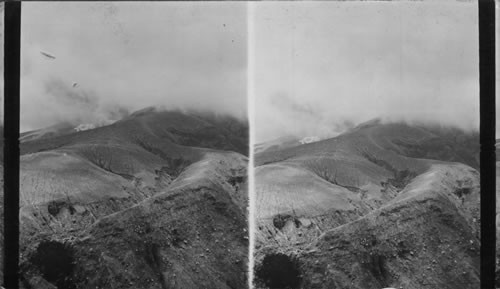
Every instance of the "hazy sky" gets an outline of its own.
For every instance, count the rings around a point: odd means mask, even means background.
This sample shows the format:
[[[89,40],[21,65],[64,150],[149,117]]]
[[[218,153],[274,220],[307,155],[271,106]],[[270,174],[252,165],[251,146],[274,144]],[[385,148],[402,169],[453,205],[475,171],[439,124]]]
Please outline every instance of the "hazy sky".
[[[253,56],[255,63],[256,131],[257,142],[288,134],[328,136],[340,132],[343,124],[357,123],[377,117],[436,122],[455,125],[466,129],[479,128],[478,37],[477,2],[450,2],[437,4],[432,2],[307,2],[281,2],[255,3],[251,20],[254,29]]]
[[[195,107],[246,116],[247,44],[251,47],[255,82],[257,142],[287,134],[310,135],[330,135],[340,131],[344,124],[356,123],[379,116],[395,119],[428,120],[470,128],[478,127],[478,38],[476,2],[449,1],[445,3],[423,2],[298,2],[251,2],[253,13],[247,18],[246,3],[222,2],[132,3],[128,2],[102,3],[23,2],[22,49],[22,131],[45,126],[64,120],[89,121],[108,118],[117,107],[133,110],[152,105]],[[252,43],[247,43],[247,22],[248,18],[253,28]],[[40,51],[51,53],[57,58],[52,60],[42,55]],[[3,36],[0,51],[3,55]],[[500,87],[499,75],[496,87]]]
[[[61,2],[23,2],[22,21],[21,128],[25,130],[47,126],[65,120],[87,122],[105,119],[116,114],[117,107],[134,110],[153,105],[207,109],[242,117],[246,116],[247,44],[247,9],[245,3],[183,2],[108,2],[104,3],[82,2],[65,3]],[[52,59],[41,54],[48,53],[57,59]]]

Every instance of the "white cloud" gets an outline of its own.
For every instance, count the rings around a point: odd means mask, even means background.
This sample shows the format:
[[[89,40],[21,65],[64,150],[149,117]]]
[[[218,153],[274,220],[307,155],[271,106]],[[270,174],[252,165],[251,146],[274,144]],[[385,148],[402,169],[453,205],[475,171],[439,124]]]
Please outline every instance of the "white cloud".
[[[467,129],[477,128],[479,118],[478,37],[477,5],[473,3],[455,2],[450,3],[406,2],[300,2],[285,2],[255,3],[255,40],[254,44],[257,140],[264,140],[284,134],[317,135],[322,133],[326,135],[338,132],[344,122],[360,122],[376,117],[397,120],[411,120],[438,122]]]
[[[22,33],[21,125],[24,130],[49,125],[62,120],[85,121],[97,118],[106,118],[110,111],[119,107],[134,110],[154,105],[170,108],[200,108],[246,117],[246,3],[142,2],[100,2],[23,2]],[[54,55],[57,59],[50,59],[42,55],[40,50]]]

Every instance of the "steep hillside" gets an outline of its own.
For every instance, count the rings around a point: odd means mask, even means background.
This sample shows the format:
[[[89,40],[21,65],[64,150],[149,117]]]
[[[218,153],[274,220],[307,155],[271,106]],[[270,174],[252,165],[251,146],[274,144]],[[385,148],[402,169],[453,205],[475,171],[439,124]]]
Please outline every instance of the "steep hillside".
[[[42,138],[24,142],[21,148],[22,154],[26,154],[49,150],[94,144],[116,144],[140,147],[154,154],[160,154],[171,157],[194,150],[190,147],[198,147],[208,149],[229,150],[248,155],[247,133],[248,129],[246,124],[229,116],[217,116],[205,113],[173,111],[158,111],[154,109],[140,111],[110,125],[88,130],[55,136],[50,138]]]
[[[428,172],[417,177],[397,198],[362,218],[329,231],[324,234],[312,245],[295,256],[303,271],[301,288],[382,288],[387,287],[402,288],[425,288],[426,286],[444,288],[477,288],[479,281],[479,191],[479,180],[477,172],[468,167],[459,165],[444,166],[440,165],[431,168]]]
[[[21,146],[21,184],[22,218],[36,231],[42,226],[55,228],[68,225],[77,226],[93,222],[96,218],[144,199],[165,188],[187,166],[199,160],[208,152],[216,150],[232,150],[246,153],[245,143],[245,125],[227,117],[216,118],[201,114],[197,115],[173,111],[161,111],[150,110],[136,113],[114,124],[90,130],[36,139],[32,141],[23,142]],[[67,223],[75,217],[80,221]],[[232,133],[240,128],[244,132]],[[58,222],[50,222],[54,217]]]
[[[372,121],[358,126],[336,137],[309,144],[284,148],[280,150],[269,152],[263,152],[256,155],[256,165],[286,160],[301,155],[308,155],[312,153],[318,155],[332,154],[334,152],[341,151],[355,154],[366,153],[372,154],[385,152],[386,154],[392,152],[400,156],[415,158],[464,163],[476,169],[479,169],[479,134],[475,132],[464,132],[458,129],[434,126],[412,125],[401,123],[392,123],[384,124]]]
[[[257,218],[256,259],[257,284],[259,288],[357,288],[390,287],[395,284],[407,284],[402,288],[422,288],[422,282],[416,282],[402,266],[393,269],[391,282],[379,282],[357,269],[357,258],[359,248],[351,240],[362,239],[362,231],[370,232],[376,241],[364,249],[364,253],[377,252],[378,245],[385,236],[400,234],[413,229],[423,234],[432,230],[446,229],[438,224],[442,219],[441,211],[446,212],[446,222],[463,222],[461,226],[449,228],[442,234],[461,235],[465,232],[475,238],[479,192],[477,172],[473,168],[457,163],[461,161],[477,167],[480,146],[472,141],[477,134],[462,133],[452,129],[412,126],[405,124],[383,124],[377,121],[361,125],[335,138],[269,152],[264,151],[256,155],[256,214]],[[325,236],[352,226],[357,228],[342,238],[341,246],[335,243],[326,250],[309,256],[306,251]],[[424,227],[422,218],[435,206],[438,213],[435,218],[436,226]],[[296,280],[295,285],[274,283],[270,276],[282,276]],[[475,277],[469,280],[476,285],[477,266],[473,258],[465,271]],[[392,209],[391,205],[407,203],[414,202],[405,212],[409,217]],[[390,221],[385,217],[372,218],[377,214],[384,216],[393,215],[390,222],[396,222],[398,228],[386,229],[382,227]],[[450,242],[451,238],[443,236],[444,242],[457,252],[463,249]],[[290,271],[269,273],[269,265],[290,269]],[[444,192],[455,192],[459,197],[444,199],[440,195]],[[317,272],[305,268],[321,263],[326,267]],[[341,271],[335,272],[337,264],[345,267]],[[465,204],[466,209],[453,209]],[[426,242],[421,241],[414,245],[422,246]],[[334,283],[323,281],[338,278]],[[479,255],[479,251],[474,251],[471,256]],[[440,284],[445,278],[434,281]],[[331,263],[339,258],[344,261]],[[412,239],[400,239],[408,243]],[[301,277],[291,278],[292,274]]]
[[[146,108],[110,125],[87,130],[36,137],[21,144],[21,244],[24,285],[29,288],[173,288],[159,272],[161,266],[165,273],[191,278],[191,288],[227,288],[235,288],[245,283],[246,253],[246,179],[247,125],[236,119],[197,112],[161,111]],[[220,244],[233,251],[239,262],[224,256],[217,248]],[[198,266],[201,250],[206,257],[202,263],[211,270],[200,270]],[[216,230],[224,235],[220,240],[213,239]],[[180,284],[187,281],[179,278]]]
[[[245,178],[246,166],[246,158],[236,153],[209,153],[201,160],[191,165],[164,191],[133,206],[102,218],[88,228],[72,237],[55,241],[53,237],[30,245],[25,261],[26,266],[25,273],[26,283],[35,286],[39,275],[59,288],[243,288],[246,283],[246,259],[248,241],[246,226],[246,198],[241,198],[247,194],[245,183],[233,181],[239,178]],[[68,254],[68,259],[51,263],[47,254]],[[52,273],[50,266],[68,266],[73,264],[69,270],[59,274]]]
[[[20,133],[20,143],[36,140],[44,139],[62,135],[64,135],[76,132],[75,127],[77,126],[70,123],[65,122],[59,123],[48,127],[36,130],[24,132]]]

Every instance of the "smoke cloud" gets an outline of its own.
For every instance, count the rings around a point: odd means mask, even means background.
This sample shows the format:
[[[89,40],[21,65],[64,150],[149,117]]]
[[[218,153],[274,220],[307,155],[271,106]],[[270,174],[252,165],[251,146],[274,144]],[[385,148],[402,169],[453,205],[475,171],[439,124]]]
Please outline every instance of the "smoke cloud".
[[[151,105],[172,108],[199,108],[246,117],[247,44],[255,51],[249,59],[254,65],[257,142],[288,134],[329,136],[334,135],[358,123],[377,117],[390,121],[400,120],[439,123],[469,130],[478,128],[479,113],[477,4],[461,1],[421,2],[315,2],[280,2],[254,3],[254,13],[248,17],[245,3],[226,2],[222,3],[179,2],[169,3],[99,3],[23,2],[22,32],[21,127],[23,131],[46,126],[62,121],[81,122],[116,119],[129,112]],[[247,19],[254,27],[253,43],[247,43]],[[44,56],[41,51],[53,55],[55,60]],[[3,37],[1,37],[0,53],[3,54]],[[0,27],[3,32],[3,17],[0,17]],[[496,85],[500,88],[500,75]],[[0,89],[3,98],[3,81]],[[0,11],[3,15],[3,2]]]
[[[354,125],[375,118],[381,118],[386,121],[399,121],[433,123],[458,127],[467,130],[478,130],[479,118],[478,31],[477,2],[442,2],[438,3],[422,2],[299,2],[290,3],[276,2],[255,4],[252,23],[255,33],[251,61],[255,62],[256,129],[257,141],[263,141],[289,134],[300,136],[333,136]]]
[[[24,131],[47,126],[63,121],[74,122],[97,122],[117,118],[122,114],[150,106],[157,106],[167,108],[203,109],[235,116],[246,119],[247,12],[245,3],[145,2],[100,2],[24,2],[22,7],[21,92],[21,127]]]

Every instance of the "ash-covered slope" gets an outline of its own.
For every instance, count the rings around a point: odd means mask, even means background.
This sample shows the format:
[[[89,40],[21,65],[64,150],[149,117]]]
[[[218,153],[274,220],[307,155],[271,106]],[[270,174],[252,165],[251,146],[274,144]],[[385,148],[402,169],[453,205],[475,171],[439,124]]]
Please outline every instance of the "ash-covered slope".
[[[477,171],[456,161],[463,161],[475,166],[479,154],[477,134],[469,134],[452,129],[412,126],[406,124],[369,122],[335,138],[271,152],[262,152],[256,156],[256,214],[257,218],[256,265],[258,285],[262,288],[270,288],[266,266],[280,259],[303,254],[305,249],[329,232],[367,218],[374,213],[388,210],[388,204],[402,198],[410,186],[422,186],[417,191],[423,190],[424,182],[414,182],[425,175],[437,173],[435,183],[441,178],[455,178],[445,182],[439,188],[449,191],[455,191],[463,197],[470,194],[477,195]],[[301,269],[302,260],[298,257],[297,264],[289,263],[289,268],[300,266],[301,278],[293,285],[272,285],[276,288],[358,288],[388,287],[384,282],[364,281],[352,287],[349,280],[356,276],[356,262],[347,259],[343,264],[347,278],[337,284],[332,283],[311,285],[311,276],[319,273]],[[393,220],[402,229],[411,230],[412,226],[424,234],[431,229],[413,225],[408,218],[417,219],[430,209],[427,204],[434,203],[445,206],[436,210],[442,210],[459,205],[462,200],[452,200],[452,204],[439,201],[440,197],[435,194],[421,193],[430,200],[423,202],[415,202],[408,211],[408,217]],[[378,218],[377,222],[367,221],[363,228],[377,235],[380,229],[380,237],[387,233],[382,230],[385,220]],[[462,210],[448,213],[450,220],[465,218]],[[400,268],[395,271],[399,277],[395,279],[402,284],[401,278],[412,278]],[[321,278],[335,278],[338,274],[334,272],[321,271]],[[349,252],[335,249],[336,245],[331,248],[337,254],[353,254],[357,248]],[[356,239],[362,231],[355,231],[345,242]],[[311,258],[310,262],[336,262],[326,258],[318,260]],[[478,203],[472,202],[470,206],[471,211]],[[276,253],[286,253],[273,259]],[[416,284],[409,281],[414,288],[419,288]],[[391,234],[396,234],[399,229],[394,229]],[[470,229],[470,235],[474,235],[475,230]],[[469,268],[477,269],[473,263]]]
[[[438,129],[413,126],[398,123],[384,124],[370,122],[334,138],[271,152],[263,152],[256,155],[256,166],[257,218],[261,223],[257,240],[264,240],[271,237],[280,236],[280,219],[294,219],[293,214],[321,223],[328,222],[333,226],[353,220],[386,203],[397,195],[413,178],[429,169],[431,165],[459,159],[475,160],[479,153],[479,144],[469,145],[477,134],[459,134],[454,130],[439,129],[445,133],[438,134]],[[413,154],[418,150],[421,156],[436,155],[436,159],[415,158]],[[444,144],[425,153],[429,146],[428,142]],[[418,147],[409,153],[406,147]],[[451,131],[455,134],[455,138],[449,137]],[[309,238],[312,234],[303,234]],[[450,147],[455,148],[450,153]],[[470,151],[465,154],[461,151]]]
[[[386,205],[355,221],[326,232],[313,244],[294,256],[299,261],[302,274],[302,288],[382,288],[387,287],[416,289],[428,287],[449,288],[477,288],[479,284],[479,177],[476,171],[464,165],[433,165],[430,170],[414,179],[400,195]]]
[[[246,170],[246,157],[236,153],[213,152],[205,155],[203,159],[191,165],[164,191],[133,206],[102,218],[90,227],[64,242],[60,240],[51,242],[52,248],[43,241],[27,257],[27,262],[35,265],[26,269],[25,278],[36,284],[39,273],[59,288],[243,288],[246,284],[246,266],[248,238],[246,227],[246,199],[241,197],[246,195],[246,186],[237,178],[244,178]],[[59,254],[65,253],[69,255],[68,259],[73,264],[71,269],[54,277],[43,264],[37,265],[46,253]],[[51,265],[62,268],[70,264],[56,263]]]
[[[146,109],[138,112],[110,125],[88,130],[39,138],[21,143],[21,243],[24,283],[27,288],[121,288],[170,288],[155,266],[167,266],[164,273],[182,276],[181,272],[186,270],[186,278],[194,278],[189,288],[220,288],[221,283],[240,284],[245,283],[246,253],[246,177],[247,125],[233,118],[200,113]],[[230,260],[219,252],[197,247],[204,241],[218,247],[207,228],[220,229],[225,237],[217,242],[234,251],[240,261]],[[200,271],[197,265],[200,250],[205,250],[205,265],[210,271]],[[168,264],[156,258],[168,247]],[[118,265],[117,257],[130,258]],[[190,250],[184,250],[185,242],[190,242]],[[141,269],[145,263],[151,269]],[[130,271],[131,266],[138,270]]]
[[[75,128],[76,126],[70,123],[66,122],[62,122],[45,128],[29,131],[24,132],[20,133],[20,143],[36,140],[69,134],[76,132]]]
[[[246,125],[227,117],[216,118],[201,114],[188,114],[177,111],[149,111],[133,114],[127,118],[111,125],[95,129],[47,138],[38,139],[22,143],[21,170],[21,217],[32,230],[39,230],[43,227],[50,227],[50,231],[92,223],[99,217],[135,203],[165,188],[187,166],[201,159],[207,152],[220,150],[224,151],[229,150],[245,153]]]
[[[387,154],[391,152],[401,156],[425,159],[464,163],[476,169],[479,169],[479,132],[465,132],[457,128],[423,125],[411,125],[403,123],[390,123],[384,124],[379,121],[371,121],[360,125],[336,137],[312,143],[299,146],[285,147],[279,150],[269,152],[265,151],[256,155],[256,165],[278,162],[302,155],[329,155],[338,151],[356,154],[372,154],[385,152]]]
[[[229,116],[219,116],[208,113],[173,111],[163,111],[150,108],[136,112],[125,118],[110,125],[99,127],[95,129],[57,134],[53,137],[46,137],[24,142],[21,147],[22,154],[26,154],[63,148],[77,148],[82,145],[99,144],[111,144],[133,146],[137,146],[153,153],[168,155],[174,155],[186,151],[186,147],[198,147],[203,148],[234,151],[247,155],[248,151],[247,133],[248,127],[246,123]]]

